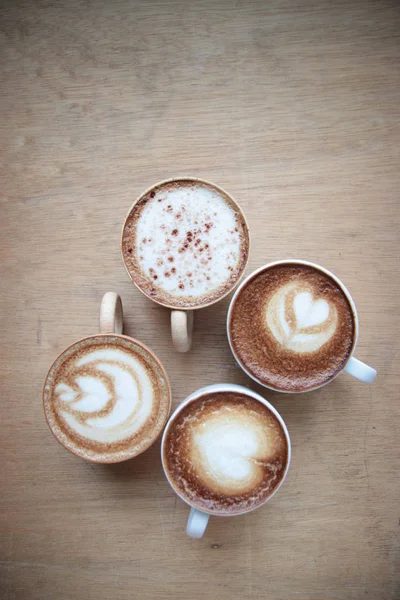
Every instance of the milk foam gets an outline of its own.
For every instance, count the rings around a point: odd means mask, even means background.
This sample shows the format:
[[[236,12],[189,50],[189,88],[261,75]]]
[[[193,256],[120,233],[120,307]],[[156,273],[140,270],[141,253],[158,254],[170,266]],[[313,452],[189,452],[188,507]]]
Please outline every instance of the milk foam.
[[[55,407],[59,415],[69,426],[74,431],[84,438],[104,443],[116,443],[128,438],[137,432],[146,422],[152,413],[154,398],[153,384],[141,361],[122,348],[105,348],[89,350],[70,367],[68,380],[59,380],[55,387]]]
[[[237,212],[217,191],[199,184],[166,188],[160,187],[142,209],[136,225],[136,244],[135,251],[140,268],[156,289],[160,289],[176,297],[202,297],[224,286],[241,264],[242,241]]]
[[[303,282],[290,282],[277,290],[271,297],[265,309],[265,324],[272,333],[276,341],[284,348],[300,354],[316,352],[331,339],[336,330],[338,321],[336,307],[323,298],[314,299],[312,292]]]
[[[257,415],[245,411],[226,408],[226,409],[209,415],[205,420],[193,427],[192,434],[192,460],[199,474],[212,490],[227,494],[239,494],[247,492],[258,485],[262,480],[264,471],[262,467],[274,450],[273,438],[269,437],[266,425]]]

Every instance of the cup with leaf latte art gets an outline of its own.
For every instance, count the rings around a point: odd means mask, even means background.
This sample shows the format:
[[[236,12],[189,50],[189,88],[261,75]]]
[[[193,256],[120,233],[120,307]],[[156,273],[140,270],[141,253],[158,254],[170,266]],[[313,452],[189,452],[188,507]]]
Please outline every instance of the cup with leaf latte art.
[[[319,265],[302,260],[286,260],[269,264],[257,270],[242,283],[232,299],[228,313],[227,327],[230,346],[237,361],[247,374],[263,385],[273,390],[287,392],[302,392],[312,390],[326,384],[344,370],[363,381],[371,383],[377,372],[352,356],[358,338],[358,317],[354,302],[347,289],[337,277]]]
[[[123,461],[138,455],[149,447],[161,433],[170,412],[171,394],[168,379],[164,369],[157,357],[143,344],[134,339],[122,334],[122,305],[120,297],[109,291],[103,298],[100,315],[100,334],[89,336],[76,342],[63,351],[50,368],[43,388],[43,401],[46,420],[56,439],[67,449],[79,457],[95,462],[110,463]]]

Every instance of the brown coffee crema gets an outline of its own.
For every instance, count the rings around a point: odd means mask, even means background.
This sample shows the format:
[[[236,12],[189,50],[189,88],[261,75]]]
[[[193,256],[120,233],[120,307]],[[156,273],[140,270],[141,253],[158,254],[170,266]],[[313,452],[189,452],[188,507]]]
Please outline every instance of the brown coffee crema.
[[[141,345],[130,338],[108,334],[82,339],[68,348],[54,362],[47,376],[43,391],[43,400],[46,419],[55,436],[67,449],[83,458],[99,462],[117,462],[136,456],[146,449],[160,433],[168,417],[170,406],[170,391],[165,372],[154,356]]]
[[[134,204],[125,222],[122,237],[122,255],[127,270],[134,283],[150,298],[164,305],[174,308],[195,308],[215,302],[231,290],[240,278],[247,262],[249,249],[249,236],[247,226],[242,214],[230,197],[222,190],[208,183],[189,178],[164,182],[154,187]]]
[[[163,452],[164,466],[173,486],[180,495],[197,508],[221,515],[232,515],[250,510],[262,504],[275,490],[284,476],[288,461],[288,445],[284,430],[275,415],[262,403],[241,393],[224,391],[205,394],[191,402],[181,410],[169,427],[164,441]]]
[[[240,291],[233,304],[228,325],[232,347],[241,365],[261,383],[281,391],[304,391],[318,386],[332,379],[344,366],[353,351],[356,333],[355,316],[349,301],[339,284],[325,272],[305,264],[285,263],[271,266],[252,277]]]

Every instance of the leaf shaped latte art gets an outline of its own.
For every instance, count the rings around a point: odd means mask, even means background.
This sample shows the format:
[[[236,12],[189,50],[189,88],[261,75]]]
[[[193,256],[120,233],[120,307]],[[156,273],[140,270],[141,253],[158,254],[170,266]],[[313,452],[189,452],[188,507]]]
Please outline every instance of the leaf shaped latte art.
[[[265,316],[266,325],[278,343],[284,348],[299,353],[310,353],[318,351],[321,347],[329,341],[336,331],[337,323],[337,312],[335,307],[323,298],[314,299],[311,290],[292,282],[278,289],[271,297],[266,307]]]
[[[57,412],[65,421],[69,427],[81,436],[90,440],[108,443],[119,442],[131,436],[140,429],[151,415],[153,404],[153,385],[146,370],[139,360],[121,349],[111,349],[92,350],[79,359],[71,368],[65,381],[60,381],[55,388],[56,404]]]

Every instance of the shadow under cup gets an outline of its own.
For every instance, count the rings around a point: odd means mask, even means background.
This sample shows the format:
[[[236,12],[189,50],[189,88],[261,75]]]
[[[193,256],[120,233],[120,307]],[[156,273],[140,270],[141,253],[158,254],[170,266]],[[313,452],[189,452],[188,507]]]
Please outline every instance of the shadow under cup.
[[[192,507],[186,533],[192,537],[201,537],[205,530],[209,516],[235,516],[251,512],[266,503],[277,491],[282,484],[288,472],[291,456],[290,438],[285,423],[274,407],[258,394],[242,386],[231,384],[215,384],[201,389],[190,395],[176,410],[168,421],[162,438],[161,453],[164,472],[171,486],[179,497]]]

